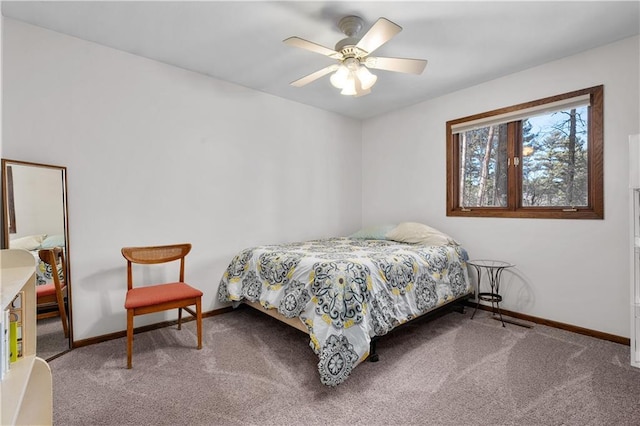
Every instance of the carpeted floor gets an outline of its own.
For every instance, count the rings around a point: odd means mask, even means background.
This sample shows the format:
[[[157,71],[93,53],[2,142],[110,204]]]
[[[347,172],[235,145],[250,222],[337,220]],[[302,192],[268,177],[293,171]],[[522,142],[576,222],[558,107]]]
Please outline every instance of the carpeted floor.
[[[37,344],[36,342],[37,356],[46,360],[47,360],[69,349],[69,339],[65,338],[62,324],[59,317],[54,317],[52,318],[38,319],[36,332],[37,336]]]
[[[470,321],[470,308],[465,315],[453,312],[431,321],[421,321],[397,330],[378,342],[379,363],[361,363],[343,384],[331,389],[321,384],[316,368],[318,359],[308,345],[308,336],[261,313],[245,308],[204,320],[204,349],[196,351],[195,324],[191,321],[180,331],[171,327],[135,335],[133,370],[126,370],[126,342],[124,338],[76,349],[50,362],[53,373],[54,399],[54,424],[59,425],[248,425],[308,425],[319,424],[354,425],[640,425],[640,371],[629,366],[629,347],[539,325],[529,329],[507,324],[506,329],[482,310]]]

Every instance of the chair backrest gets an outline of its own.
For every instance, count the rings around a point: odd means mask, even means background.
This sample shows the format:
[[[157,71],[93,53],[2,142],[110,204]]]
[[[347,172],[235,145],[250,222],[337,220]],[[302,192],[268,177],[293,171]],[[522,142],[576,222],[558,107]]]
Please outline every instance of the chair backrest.
[[[61,247],[57,247],[49,249],[40,249],[38,252],[40,259],[51,267],[52,278],[57,289],[59,292],[66,284],[66,269],[64,253]],[[60,281],[60,277],[62,274],[62,281]],[[58,268],[58,264],[60,264],[60,269]]]
[[[184,269],[185,257],[190,251],[192,246],[189,242],[183,244],[179,244],[159,246],[137,247],[125,247],[121,249],[122,254],[127,261],[127,281],[129,290],[133,289],[132,266],[133,263],[140,264],[160,264],[180,260],[179,282],[184,282]]]

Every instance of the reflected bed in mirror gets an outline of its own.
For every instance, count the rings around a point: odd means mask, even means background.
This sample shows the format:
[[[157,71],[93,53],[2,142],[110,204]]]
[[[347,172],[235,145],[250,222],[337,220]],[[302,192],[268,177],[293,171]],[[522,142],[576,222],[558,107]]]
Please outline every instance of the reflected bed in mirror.
[[[36,266],[36,280],[38,300],[37,339],[36,353],[40,357],[49,360],[68,350],[72,343],[70,273],[68,257],[69,250],[68,233],[66,167],[12,160],[2,159],[2,240],[3,248],[25,249],[33,255]]]

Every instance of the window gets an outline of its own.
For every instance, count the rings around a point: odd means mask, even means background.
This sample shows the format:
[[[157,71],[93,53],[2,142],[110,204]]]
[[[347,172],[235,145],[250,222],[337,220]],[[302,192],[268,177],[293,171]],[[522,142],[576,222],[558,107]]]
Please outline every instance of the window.
[[[447,216],[600,219],[604,218],[603,175],[603,86],[594,87],[484,113],[447,122]]]

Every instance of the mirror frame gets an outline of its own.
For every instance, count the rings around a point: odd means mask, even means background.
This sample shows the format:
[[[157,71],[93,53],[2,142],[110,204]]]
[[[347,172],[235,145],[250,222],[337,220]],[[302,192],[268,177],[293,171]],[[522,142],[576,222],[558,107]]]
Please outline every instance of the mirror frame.
[[[70,268],[70,251],[68,217],[68,201],[67,178],[67,167],[2,158],[1,161],[2,198],[3,206],[0,218],[2,221],[2,237],[1,241],[3,250],[9,248],[10,235],[8,217],[12,217],[15,222],[15,213],[10,211],[9,197],[13,195],[12,181],[10,186],[9,181],[12,177],[7,171],[7,166],[21,166],[45,168],[59,170],[62,176],[63,216],[63,220],[65,244],[65,277],[67,288],[67,297],[69,330],[68,345],[68,349],[60,354],[56,355],[50,359],[54,358],[64,353],[73,348],[73,324],[72,319],[73,315],[72,304],[72,292]]]

